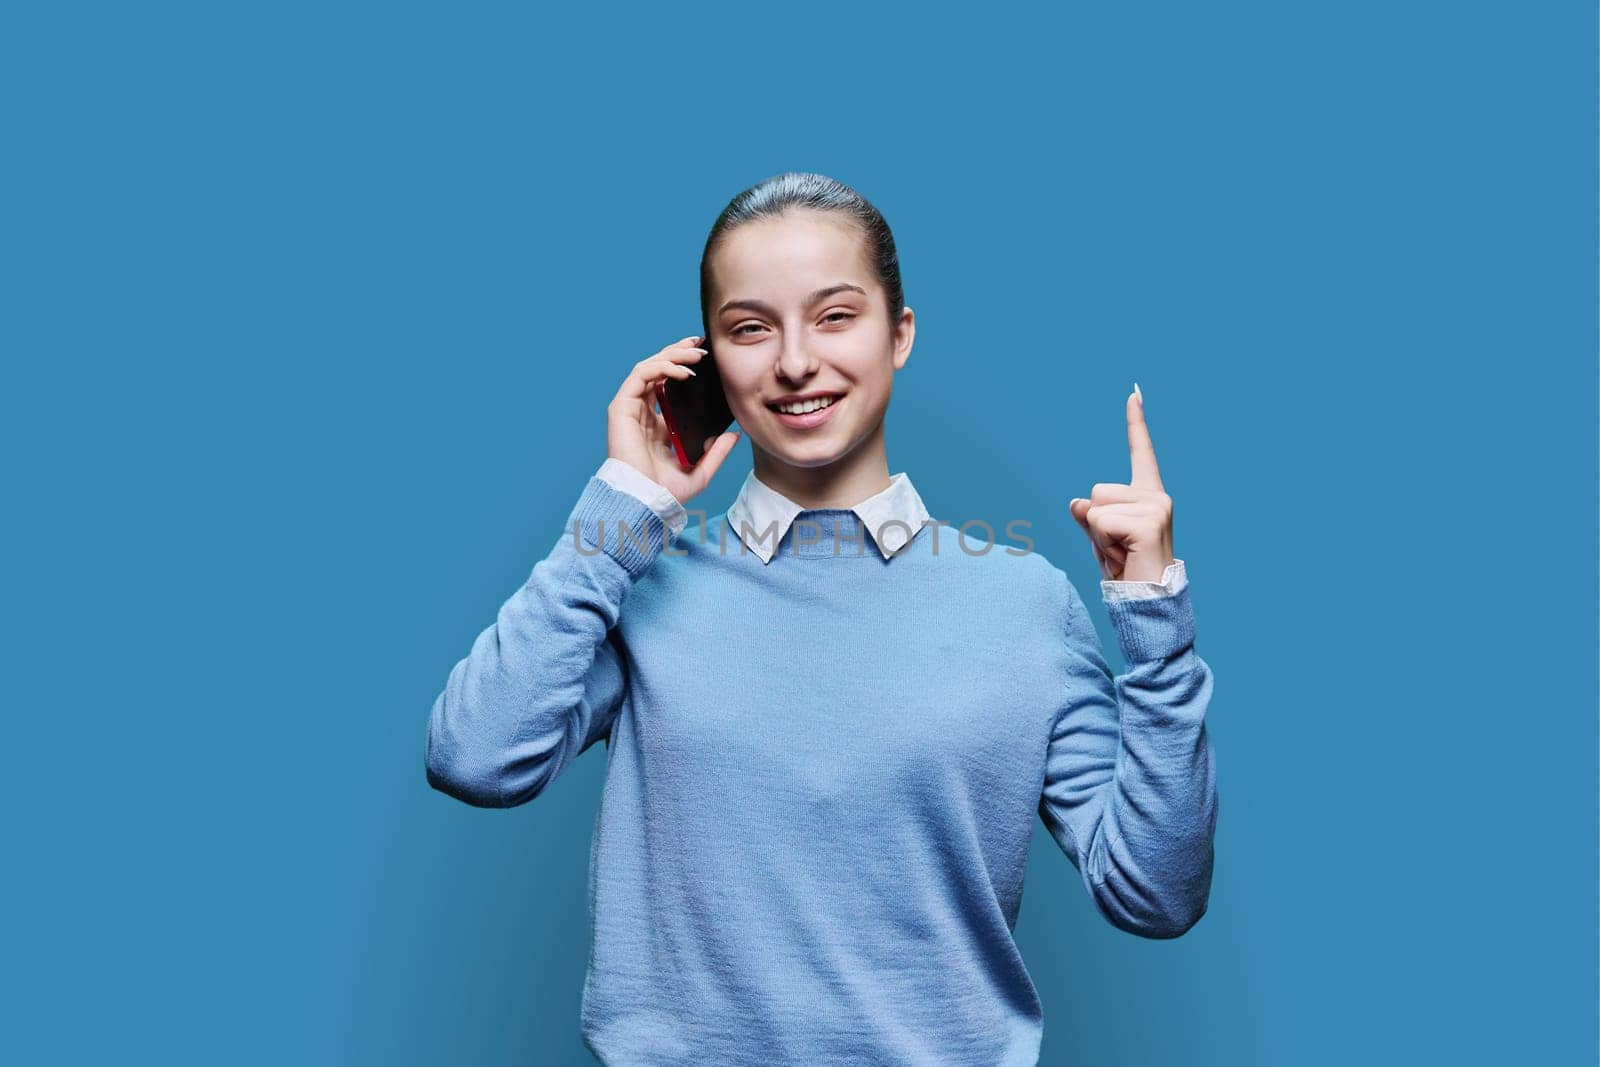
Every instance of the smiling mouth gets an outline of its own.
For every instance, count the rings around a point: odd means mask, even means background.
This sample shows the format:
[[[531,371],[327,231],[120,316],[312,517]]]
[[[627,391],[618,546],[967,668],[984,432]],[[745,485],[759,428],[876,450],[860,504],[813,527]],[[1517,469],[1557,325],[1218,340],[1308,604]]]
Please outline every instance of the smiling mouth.
[[[806,414],[826,409],[836,403],[841,398],[842,394],[830,394],[825,396],[806,401],[783,405],[771,404],[767,405],[770,410],[783,414],[798,415]]]

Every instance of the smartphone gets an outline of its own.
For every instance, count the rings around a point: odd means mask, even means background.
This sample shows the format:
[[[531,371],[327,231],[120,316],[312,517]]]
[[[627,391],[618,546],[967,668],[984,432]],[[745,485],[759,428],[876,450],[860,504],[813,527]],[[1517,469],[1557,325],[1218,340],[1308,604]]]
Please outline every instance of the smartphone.
[[[684,365],[692,368],[696,374],[685,379],[668,378],[656,386],[656,394],[679,465],[685,470],[692,469],[703,456],[705,439],[724,433],[734,420],[722,384],[709,338],[705,338],[698,347],[706,349],[706,355],[696,362]]]

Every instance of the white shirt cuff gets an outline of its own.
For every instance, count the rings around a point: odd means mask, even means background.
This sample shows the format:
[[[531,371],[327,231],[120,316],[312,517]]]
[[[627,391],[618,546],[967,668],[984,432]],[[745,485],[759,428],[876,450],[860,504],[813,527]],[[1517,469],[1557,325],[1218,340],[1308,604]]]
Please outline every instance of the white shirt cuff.
[[[1187,582],[1184,560],[1176,559],[1166,567],[1160,582],[1101,580],[1102,597],[1107,600],[1140,599],[1175,595],[1185,587]]]

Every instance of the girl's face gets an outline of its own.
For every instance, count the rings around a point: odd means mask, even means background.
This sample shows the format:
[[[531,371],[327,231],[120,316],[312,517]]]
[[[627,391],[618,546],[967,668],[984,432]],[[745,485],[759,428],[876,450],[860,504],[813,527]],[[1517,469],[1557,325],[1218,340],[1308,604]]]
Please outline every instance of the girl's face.
[[[753,445],[778,460],[797,467],[823,467],[847,455],[878,429],[889,402],[893,375],[908,359],[914,333],[914,314],[906,307],[895,324],[889,322],[884,291],[867,263],[864,237],[854,223],[819,212],[791,210],[781,217],[750,222],[732,230],[712,256],[709,331],[730,408]],[[777,404],[786,397],[819,395],[832,403],[818,410],[796,414],[781,412]]]

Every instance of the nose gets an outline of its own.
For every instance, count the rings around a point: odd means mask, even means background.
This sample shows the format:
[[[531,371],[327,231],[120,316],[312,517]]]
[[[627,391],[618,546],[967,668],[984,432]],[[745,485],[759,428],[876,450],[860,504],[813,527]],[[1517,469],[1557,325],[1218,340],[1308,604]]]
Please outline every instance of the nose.
[[[775,370],[778,377],[788,382],[801,382],[813,375],[819,368],[818,361],[810,354],[807,346],[793,333],[788,333],[781,340]]]

